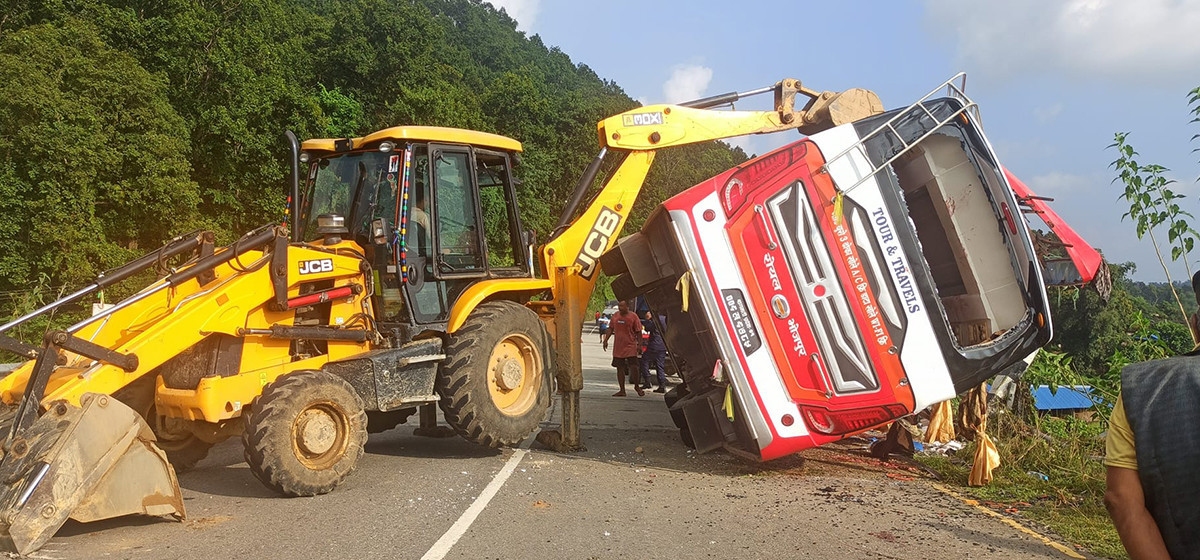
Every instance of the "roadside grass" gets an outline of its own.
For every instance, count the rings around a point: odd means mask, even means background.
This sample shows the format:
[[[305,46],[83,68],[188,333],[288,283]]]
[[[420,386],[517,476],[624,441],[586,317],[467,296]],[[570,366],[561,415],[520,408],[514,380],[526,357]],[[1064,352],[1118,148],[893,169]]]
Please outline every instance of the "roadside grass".
[[[1082,420],[1071,417],[1041,417],[1028,424],[1008,413],[990,418],[988,432],[1000,451],[1002,465],[993,471],[993,483],[982,487],[967,486],[975,444],[971,443],[952,457],[918,455],[918,461],[940,474],[946,482],[959,486],[961,492],[981,501],[986,506],[999,509],[1016,508],[1021,516],[1046,526],[1071,543],[1082,545],[1091,553],[1106,558],[1122,559],[1127,557],[1103,504],[1105,485],[1103,422]],[[1045,480],[1030,472],[1045,474]]]

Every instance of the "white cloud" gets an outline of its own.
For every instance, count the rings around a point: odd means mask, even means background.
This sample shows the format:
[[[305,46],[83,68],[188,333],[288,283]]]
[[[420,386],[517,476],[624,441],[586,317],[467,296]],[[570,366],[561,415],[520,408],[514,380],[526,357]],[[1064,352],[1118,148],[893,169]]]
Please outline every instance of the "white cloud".
[[[1060,74],[1074,78],[1107,80],[1127,85],[1132,90],[1155,84],[1168,87],[1194,84],[1196,69],[1200,67],[1200,0],[1068,0],[1064,2],[1047,2],[1043,0],[1010,0],[1003,2],[964,2],[960,0],[925,0],[926,20],[932,33],[951,35],[956,44],[958,62],[985,74],[988,80],[1003,81],[1034,72]]]
[[[498,10],[503,10],[513,19],[517,21],[517,29],[521,31],[529,31],[533,26],[536,20],[540,10],[540,0],[489,0],[489,3]]]
[[[1034,108],[1033,113],[1035,120],[1040,124],[1046,124],[1055,119],[1060,114],[1061,114],[1065,107],[1063,103],[1059,102],[1048,106],[1039,106]]]
[[[1049,173],[1031,177],[1026,181],[1032,191],[1036,194],[1044,196],[1057,196],[1085,189],[1092,189],[1098,191],[1104,190],[1107,185],[1104,180],[1096,177],[1054,171]]]
[[[1007,166],[1014,162],[1026,162],[1051,159],[1061,157],[1062,146],[1035,136],[1027,136],[1013,139],[1003,136],[996,136],[991,139],[1001,163]],[[985,130],[988,122],[984,122]]]
[[[713,69],[699,65],[679,65],[674,67],[671,76],[663,85],[663,95],[667,103],[678,103],[693,100],[703,97],[713,77]]]

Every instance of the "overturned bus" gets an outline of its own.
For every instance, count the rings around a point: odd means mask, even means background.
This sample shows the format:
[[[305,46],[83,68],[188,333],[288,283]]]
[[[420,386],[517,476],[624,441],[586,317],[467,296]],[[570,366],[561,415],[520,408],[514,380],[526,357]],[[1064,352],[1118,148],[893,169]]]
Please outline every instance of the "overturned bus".
[[[667,403],[685,441],[702,452],[719,448],[765,460],[833,441],[954,397],[1026,357],[1051,339],[1052,329],[1043,275],[1023,210],[1030,210],[1031,196],[1017,198],[980,125],[978,109],[953,79],[911,106],[829,129],[754,159],[674,196],[656,209],[640,231],[621,240],[601,261],[618,297],[642,295],[664,323],[665,341],[685,382],[668,393]],[[1074,278],[1086,282],[1100,265],[1098,259]]]

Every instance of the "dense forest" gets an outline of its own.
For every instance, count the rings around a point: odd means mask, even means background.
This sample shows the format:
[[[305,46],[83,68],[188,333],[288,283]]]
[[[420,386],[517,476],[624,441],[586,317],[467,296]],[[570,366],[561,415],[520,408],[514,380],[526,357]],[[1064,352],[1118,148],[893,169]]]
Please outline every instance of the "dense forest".
[[[617,86],[538,38],[516,31],[516,21],[479,0],[16,0],[0,16],[0,213],[6,217],[0,228],[0,316],[10,316],[152,248],[171,235],[202,227],[215,229],[224,241],[284,215],[287,158],[283,132],[291,128],[302,138],[356,136],[398,124],[455,126],[505,134],[525,143],[519,200],[524,220],[544,238],[586,164],[596,153],[595,122],[638,105]],[[665,151],[650,176],[629,227],[637,227],[655,202],[747,159],[743,152],[720,142]]]
[[[1053,288],[1049,290],[1055,335],[1050,349],[1063,351],[1073,357],[1074,365],[1081,373],[1103,376],[1110,373],[1115,377],[1118,371],[1111,371],[1113,366],[1122,365],[1150,351],[1148,358],[1179,354],[1191,350],[1193,345],[1189,331],[1179,313],[1177,305],[1166,283],[1148,283],[1133,281],[1128,278],[1135,270],[1133,263],[1108,265],[1113,279],[1113,291],[1106,302],[1093,289]],[[1189,313],[1194,312],[1197,306],[1189,283],[1179,282],[1176,288]]]

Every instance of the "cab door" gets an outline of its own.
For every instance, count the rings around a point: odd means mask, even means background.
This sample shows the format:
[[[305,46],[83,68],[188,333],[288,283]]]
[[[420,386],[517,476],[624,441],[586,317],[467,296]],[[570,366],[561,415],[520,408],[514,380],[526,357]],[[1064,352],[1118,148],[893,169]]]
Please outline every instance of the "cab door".
[[[407,257],[408,282],[406,288],[415,322],[425,324],[445,322],[456,299],[468,286],[487,274],[485,253],[471,149],[466,146],[431,144],[415,150],[407,232],[409,250]]]
[[[532,263],[531,245],[533,234],[522,229],[516,198],[515,180],[513,176],[509,154],[481,148],[474,148],[474,171],[480,206],[487,271],[489,277],[527,277],[531,275]]]

